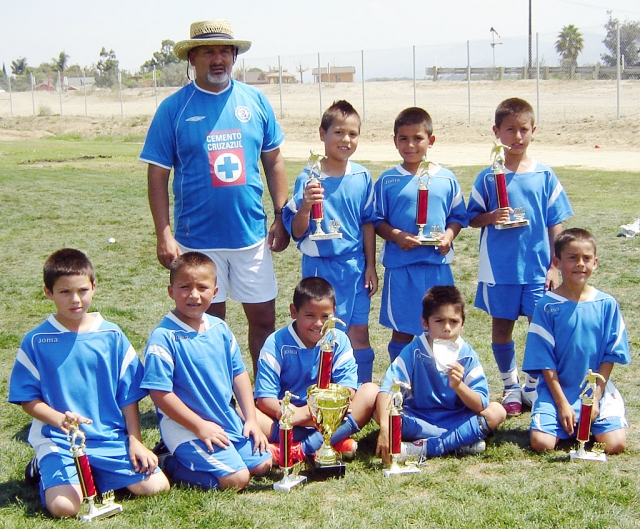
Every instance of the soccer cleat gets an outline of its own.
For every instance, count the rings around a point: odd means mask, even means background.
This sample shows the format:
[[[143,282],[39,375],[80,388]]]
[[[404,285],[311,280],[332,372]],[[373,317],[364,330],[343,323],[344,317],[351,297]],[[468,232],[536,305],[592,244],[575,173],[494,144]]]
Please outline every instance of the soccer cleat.
[[[305,460],[305,456],[300,442],[296,442],[291,444],[291,462],[294,464]],[[278,466],[280,461],[280,447],[279,443],[269,443],[268,448],[272,456],[274,466]]]
[[[26,484],[31,487],[38,488],[39,484],[41,478],[39,470],[39,465],[38,461],[35,456],[29,461],[26,467],[24,475]]]
[[[347,438],[333,445],[334,450],[340,453],[343,459],[349,461],[353,460],[355,457],[358,445],[354,439],[350,438]]]
[[[423,462],[426,458],[427,439],[419,439],[412,442],[401,442],[401,451],[397,458],[398,463],[413,462],[419,464]]]
[[[470,445],[463,446],[455,450],[454,453],[457,456],[478,455],[483,453],[486,449],[486,442],[481,439]]]
[[[523,405],[527,406],[532,410],[534,405],[537,398],[537,392],[536,388],[530,388],[523,386],[521,393],[521,400]]]
[[[502,405],[506,412],[508,417],[519,416],[522,412],[522,403],[521,390],[519,386],[513,388],[505,389],[503,393],[502,401]]]

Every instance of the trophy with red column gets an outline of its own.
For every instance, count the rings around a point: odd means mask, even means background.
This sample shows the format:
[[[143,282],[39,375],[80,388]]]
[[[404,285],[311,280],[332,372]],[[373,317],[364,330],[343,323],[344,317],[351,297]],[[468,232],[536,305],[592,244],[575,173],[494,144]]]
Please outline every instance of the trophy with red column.
[[[591,432],[591,414],[594,402],[595,391],[597,386],[597,378],[606,383],[606,379],[600,374],[589,369],[581,385],[584,387],[580,395],[581,403],[580,417],[578,423],[578,430],[576,438],[578,442],[578,449],[570,451],[570,457],[571,461],[578,460],[583,460],[605,462],[607,461],[603,443],[594,443],[591,451],[585,451],[585,444],[589,441]]]
[[[389,468],[383,470],[383,476],[388,477],[394,475],[419,473],[421,471],[414,465],[399,464],[401,452],[402,417],[403,391],[408,391],[412,387],[407,383],[394,379],[390,388],[391,396],[388,407],[389,413],[389,452],[391,459],[391,464]]]
[[[91,521],[113,516],[123,511],[122,506],[114,502],[114,491],[110,490],[102,494],[100,504],[96,504],[97,491],[90,465],[88,457],[85,451],[86,445],[86,437],[78,424],[70,430],[68,437],[70,441],[70,450],[73,456],[84,500],[88,505],[89,509],[87,514],[77,516],[84,521]]]
[[[503,145],[497,138],[491,151],[492,163],[492,167],[496,189],[498,207],[501,209],[510,209],[504,165],[505,161],[504,149],[510,147]],[[495,228],[499,230],[521,227],[529,225],[529,220],[525,218],[525,207],[517,207],[513,209],[513,219],[500,224],[496,224]]]
[[[292,398],[300,398],[287,390],[281,404],[281,417],[279,421],[279,441],[280,447],[278,464],[284,471],[283,479],[273,485],[273,490],[289,492],[298,485],[305,482],[307,478],[296,474],[292,455],[293,435],[293,428],[291,420],[295,412],[290,402]]]
[[[342,233],[340,233],[340,222],[336,219],[329,220],[329,233],[324,232],[322,228],[322,222],[324,218],[324,209],[322,203],[312,204],[311,213],[311,219],[315,224],[315,230],[308,236],[312,240],[328,240],[342,238]],[[309,173],[307,185],[315,185],[320,183],[320,177],[322,168],[321,163],[325,156],[315,153],[311,151],[309,159]]]
[[[424,232],[424,229],[427,224],[428,214],[428,207],[429,187],[431,180],[431,175],[429,172],[429,167],[430,163],[425,155],[422,160],[416,173],[418,180],[416,219],[416,223],[418,227],[418,232],[417,237],[422,245],[437,245],[440,243],[438,236],[445,232],[442,226],[431,226],[429,233],[431,237],[427,237]]]

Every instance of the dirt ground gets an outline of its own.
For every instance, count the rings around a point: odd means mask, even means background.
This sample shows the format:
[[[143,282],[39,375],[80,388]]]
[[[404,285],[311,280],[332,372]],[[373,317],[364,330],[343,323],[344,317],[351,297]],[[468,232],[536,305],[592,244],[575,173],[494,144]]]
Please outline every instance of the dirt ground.
[[[523,81],[474,81],[469,88],[466,82],[444,82],[418,81],[396,81],[359,84],[305,85],[284,85],[281,93],[277,85],[261,87],[271,102],[287,137],[282,153],[289,159],[306,159],[310,149],[321,150],[317,132],[321,110],[337,99],[347,99],[357,108],[363,118],[362,132],[355,160],[386,161],[392,163],[398,159],[392,140],[393,120],[399,111],[415,103],[426,108],[432,116],[437,140],[430,154],[431,159],[447,166],[488,164],[493,137],[491,130],[493,111],[501,99],[515,96],[524,98],[531,102],[538,115],[537,129],[531,149],[532,156],[548,165],[636,172],[640,166],[640,81],[623,81],[620,86],[620,119],[617,118],[617,88],[614,81],[540,81]],[[57,93],[12,93],[0,93],[0,140],[15,140],[73,133],[89,137],[104,134],[142,138],[158,103],[175,89],[159,89],[157,97],[153,89],[129,89],[122,93],[105,91],[91,93],[86,98],[82,92]]]

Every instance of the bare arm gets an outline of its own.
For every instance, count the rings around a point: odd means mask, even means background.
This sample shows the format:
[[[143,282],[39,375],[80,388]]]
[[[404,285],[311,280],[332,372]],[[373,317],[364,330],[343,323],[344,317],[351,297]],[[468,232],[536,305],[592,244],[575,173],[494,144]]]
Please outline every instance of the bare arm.
[[[476,413],[480,413],[485,409],[480,395],[466,384],[463,380],[464,376],[464,368],[459,362],[454,362],[448,365],[449,369],[447,375],[449,378],[449,385],[456,393],[467,407]]]
[[[461,224],[456,222],[452,222],[446,226],[445,232],[442,236],[440,244],[438,246],[441,255],[446,255],[451,250],[451,246],[453,241],[458,235],[462,228]]]
[[[390,464],[389,439],[389,403],[391,399],[391,394],[386,392],[380,392],[377,396],[374,417],[379,424],[380,428],[376,448],[376,455],[381,457],[384,464]]]
[[[60,429],[63,433],[68,434],[71,428],[83,423],[90,423],[94,422],[90,418],[86,418],[76,413],[69,411],[63,413],[56,410],[41,400],[37,399],[30,401],[21,403],[23,410],[31,416],[45,423]]]
[[[596,388],[594,392],[594,401],[592,409],[591,419],[592,423],[598,416],[600,411],[600,401],[604,393],[607,381],[609,380],[614,364],[611,362],[603,362],[598,369],[598,373],[604,377],[605,381],[596,378]]]
[[[161,167],[153,164],[148,164],[148,198],[154,223],[157,242],[157,254],[159,262],[168,269],[170,264],[181,252],[171,230],[169,207],[169,193],[168,186],[170,174],[170,170]]]
[[[388,222],[383,221],[375,229],[376,233],[383,239],[396,244],[403,250],[409,250],[420,246],[420,242],[416,235],[405,232],[392,226]]]
[[[143,444],[140,427],[140,420],[138,403],[136,402],[121,408],[129,438],[129,455],[135,471],[140,473],[144,473],[148,475],[152,474],[157,466],[158,462],[157,456]]]
[[[363,234],[363,243],[365,258],[365,288],[370,288],[369,297],[373,296],[378,291],[378,278],[376,270],[376,260],[375,256],[376,250],[376,231],[373,223],[367,223],[362,226]]]
[[[324,197],[322,185],[318,181],[317,183],[306,184],[303,194],[303,199],[292,221],[292,234],[295,239],[299,239],[303,237],[309,227],[312,205],[322,203]]]
[[[554,400],[554,402],[558,410],[558,417],[559,421],[565,430],[569,435],[573,435],[576,422],[576,415],[571,405],[568,401],[563,391],[559,381],[557,371],[553,370],[543,370],[542,372],[545,380]]]
[[[261,153],[261,159],[265,174],[269,191],[274,207],[274,211],[279,212],[286,204],[288,196],[288,184],[284,162],[280,149]],[[268,238],[269,247],[271,251],[278,252],[285,250],[289,243],[290,239],[289,235],[284,227],[281,212],[275,215],[274,222],[270,228]]]
[[[510,208],[500,208],[489,212],[481,213],[477,215],[472,219],[470,219],[469,224],[470,227],[479,228],[492,224],[494,225],[501,224],[510,220],[510,214],[513,210]]]
[[[558,287],[560,283],[558,270],[554,264],[552,258],[551,264],[547,272],[545,285],[545,289],[552,290]],[[562,223],[557,224],[547,228],[550,250],[550,255],[554,256],[554,242],[556,238],[562,231]]]
[[[254,442],[254,448],[262,453],[268,448],[268,441],[258,423],[256,416],[256,410],[253,398],[253,393],[250,379],[248,373],[245,371],[234,377],[233,384],[234,393],[237,399],[245,421],[243,433],[245,437],[252,437]]]

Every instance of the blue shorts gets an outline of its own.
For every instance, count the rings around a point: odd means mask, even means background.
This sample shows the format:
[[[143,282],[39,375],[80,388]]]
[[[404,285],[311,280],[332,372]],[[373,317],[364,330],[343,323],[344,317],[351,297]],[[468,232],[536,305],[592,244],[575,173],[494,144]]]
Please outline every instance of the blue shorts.
[[[191,470],[210,473],[217,479],[245,469],[253,469],[272,457],[268,450],[261,454],[254,450],[253,440],[249,438],[244,438],[238,441],[234,441],[225,449],[214,445],[214,453],[210,452],[202,441],[198,439],[186,442],[179,445],[173,454],[181,465]]]
[[[446,424],[443,423],[438,425],[429,422],[421,418],[411,414],[411,409],[405,408],[402,418],[402,441],[412,441],[420,439],[435,437],[439,437],[448,431],[454,430],[477,414],[468,408],[456,411],[452,410],[450,414],[446,417]]]
[[[514,285],[508,284],[488,284],[483,282],[479,282],[477,288],[474,306],[486,312],[494,318],[498,318],[515,321],[522,315],[532,317],[537,301],[545,294],[545,287],[544,283],[536,284],[518,284]]]
[[[574,429],[574,433],[571,437],[558,421],[556,414],[536,413],[531,415],[531,421],[530,426],[531,430],[537,430],[548,434],[560,439],[565,439],[574,438],[577,434],[577,424]],[[599,417],[591,424],[591,432],[593,436],[628,427],[627,420],[623,417]]]
[[[402,267],[385,269],[384,280],[379,321],[382,325],[397,331],[416,336],[424,332],[421,319],[422,311],[422,300],[427,290],[436,285],[454,285],[454,280],[450,265],[415,264]]]

